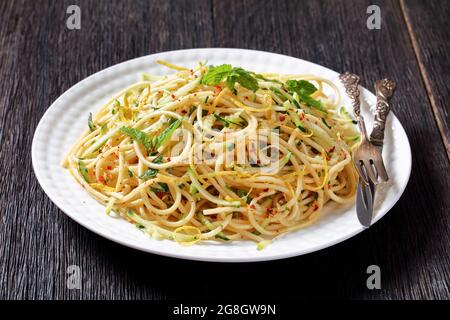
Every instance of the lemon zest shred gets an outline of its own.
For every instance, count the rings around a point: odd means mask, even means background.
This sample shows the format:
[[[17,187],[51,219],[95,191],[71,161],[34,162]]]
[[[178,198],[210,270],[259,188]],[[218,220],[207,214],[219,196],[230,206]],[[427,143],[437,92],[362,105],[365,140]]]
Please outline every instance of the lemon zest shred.
[[[157,60],[155,61],[159,64],[178,71],[189,71],[189,69],[179,66],[175,65],[163,60]]]
[[[229,99],[238,106],[248,111],[255,112],[264,112],[271,109],[271,105],[267,105],[266,107],[259,109],[261,108],[256,108],[248,106],[243,103],[237,99],[234,98],[230,96]]]
[[[89,185],[93,188],[99,191],[114,192],[115,190],[115,188],[110,187],[100,183],[90,183]]]

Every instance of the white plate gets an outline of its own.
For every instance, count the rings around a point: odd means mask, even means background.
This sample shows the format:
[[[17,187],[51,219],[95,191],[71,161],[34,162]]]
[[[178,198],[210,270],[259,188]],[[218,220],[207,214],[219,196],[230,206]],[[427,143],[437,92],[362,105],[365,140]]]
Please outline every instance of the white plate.
[[[87,228],[104,237],[130,247],[157,254],[187,259],[226,262],[241,262],[271,260],[301,255],[328,247],[351,237],[363,230],[357,219],[355,205],[345,208],[329,205],[322,218],[315,224],[305,229],[285,235],[260,252],[254,243],[248,241],[234,242],[230,244],[216,243],[206,243],[185,247],[168,240],[155,240],[145,235],[131,224],[121,219],[113,218],[106,215],[103,207],[89,196],[59,164],[69,148],[82,133],[86,126],[88,113],[96,111],[110,96],[134,82],[138,81],[140,74],[145,71],[155,74],[163,74],[172,72],[154,62],[158,59],[163,59],[175,64],[185,66],[194,66],[201,60],[213,64],[228,63],[258,72],[313,74],[327,78],[339,84],[338,73],[318,65],[292,57],[259,51],[235,49],[191,49],[154,54],[124,62],[101,71],[76,84],[55,101],[43,116],[35,132],[32,147],[32,161],[36,176],[45,192],[56,205],[70,217]],[[406,187],[411,172],[411,152],[409,142],[403,127],[392,112],[387,121],[384,154],[390,180],[377,194],[374,223],[386,214],[398,200]],[[369,107],[375,106],[375,96],[364,88],[361,93],[362,97],[362,110],[370,129],[372,117],[368,115]],[[345,97],[343,102],[348,109],[351,105]],[[47,219],[54,219],[54,215],[48,214]]]

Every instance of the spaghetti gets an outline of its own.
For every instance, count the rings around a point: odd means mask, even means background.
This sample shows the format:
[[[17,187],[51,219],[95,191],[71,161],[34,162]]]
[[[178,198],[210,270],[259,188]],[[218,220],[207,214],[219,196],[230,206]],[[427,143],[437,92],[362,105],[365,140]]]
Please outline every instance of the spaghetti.
[[[356,174],[351,161],[351,148],[358,143],[359,135],[350,116],[340,105],[340,93],[331,81],[310,75],[258,74],[228,65],[208,67],[200,63],[196,69],[188,69],[160,61],[165,66],[177,70],[175,74],[164,76],[143,75],[142,81],[135,83],[114,96],[93,116],[89,115],[87,130],[71,149],[62,164],[94,199],[106,206],[107,213],[121,216],[149,235],[158,238],[172,239],[184,245],[190,245],[202,240],[229,241],[243,239],[255,240],[260,250],[275,237],[304,227],[316,221],[326,202],[348,203],[353,201],[356,188]],[[333,90],[334,95],[326,95],[325,88]]]

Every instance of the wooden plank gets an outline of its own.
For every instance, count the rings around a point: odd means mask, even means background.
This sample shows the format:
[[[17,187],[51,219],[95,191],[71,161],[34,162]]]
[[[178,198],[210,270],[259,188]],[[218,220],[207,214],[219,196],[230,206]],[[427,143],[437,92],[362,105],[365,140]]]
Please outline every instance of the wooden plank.
[[[25,299],[142,299],[242,297],[315,298],[319,297],[373,299],[449,298],[450,207],[448,193],[450,182],[447,173],[450,168],[441,141],[431,138],[439,135],[398,1],[379,1],[383,22],[381,31],[366,29],[366,9],[370,2],[357,1],[274,1],[212,1],[207,0],[187,1],[110,1],[100,4],[96,1],[77,1],[82,11],[82,30],[70,31],[65,28],[65,10],[72,2],[28,1],[0,1],[0,114],[0,260],[0,298]],[[255,264],[211,264],[170,259],[139,252],[105,240],[73,222],[54,206],[39,187],[31,168],[30,150],[33,132],[40,118],[52,101],[71,86],[90,74],[121,61],[155,52],[184,48],[214,46],[250,48],[289,54],[318,63],[339,71],[350,70],[360,74],[368,88],[380,76],[391,76],[400,83],[393,104],[393,110],[405,126],[413,151],[413,171],[409,185],[402,198],[389,214],[366,232],[337,246],[306,256],[280,261]],[[382,274],[382,290],[369,291],[365,286],[367,265],[379,264]],[[66,267],[72,264],[80,265],[82,275],[82,291],[68,290],[66,286]]]
[[[449,223],[450,201],[447,190],[450,186],[449,176],[443,173],[450,169],[439,134],[420,74],[398,1],[378,1],[382,17],[381,30],[367,30],[366,25],[368,1],[333,1],[333,6],[329,2],[309,1],[271,1],[262,6],[259,1],[214,1],[216,43],[226,47],[240,47],[284,53],[324,65],[339,72],[350,70],[362,76],[363,85],[371,89],[376,79],[388,76],[398,81],[398,88],[392,104],[393,111],[403,124],[410,140],[413,154],[413,171],[409,185],[401,199],[388,216],[363,234],[332,249],[288,262],[279,262],[278,267],[273,273],[279,275],[279,280],[270,287],[281,294],[288,283],[300,290],[293,290],[292,297],[343,296],[347,297],[396,299],[405,298],[448,298],[450,273],[448,261],[445,257],[450,247],[450,230]],[[367,266],[372,263],[380,266],[384,275],[383,290],[370,292],[361,281]],[[266,293],[267,282],[253,288],[253,292]],[[262,276],[272,268],[263,268],[255,277]],[[245,281],[245,275],[236,279]]]
[[[111,65],[136,57],[156,52],[193,47],[205,47],[212,42],[210,0],[197,1],[194,9],[190,1],[106,1],[77,1],[82,13],[81,31],[70,31],[65,27],[66,8],[74,2],[67,1],[19,1],[0,2],[0,87],[2,94],[0,98],[0,155],[1,171],[0,204],[2,222],[0,228],[0,298],[27,299],[57,299],[100,298],[161,299],[167,296],[167,291],[158,277],[148,278],[150,268],[154,260],[152,256],[138,253],[107,241],[78,225],[56,208],[38,185],[32,170],[30,149],[34,130],[40,118],[51,103],[68,88],[89,75]],[[66,268],[72,264],[80,265],[83,277],[83,287],[81,291],[66,289]],[[144,257],[145,262],[139,262],[132,266],[125,262],[132,257]]]
[[[401,6],[422,75],[432,109],[445,146],[450,161],[450,92],[449,88],[450,78],[450,60],[448,57],[448,51],[450,47],[450,22],[448,18],[450,15],[450,6],[447,2],[419,1],[415,0],[411,1],[400,0]]]

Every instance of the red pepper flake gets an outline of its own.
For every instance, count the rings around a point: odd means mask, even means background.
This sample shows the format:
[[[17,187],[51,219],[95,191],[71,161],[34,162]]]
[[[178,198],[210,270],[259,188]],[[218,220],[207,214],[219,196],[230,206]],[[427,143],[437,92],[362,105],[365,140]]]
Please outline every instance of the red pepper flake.
[[[219,94],[222,90],[222,88],[218,85],[216,85],[215,88],[214,93],[215,95]]]
[[[253,204],[251,204],[250,207],[251,209],[255,209],[255,205]]]
[[[284,116],[286,115],[282,114],[279,116],[279,121],[284,121],[286,117]]]
[[[315,203],[313,207],[314,208],[313,211],[315,211],[319,209],[319,207],[317,203]]]
[[[263,188],[263,192],[268,192],[269,190],[269,188],[265,188],[264,190]]]
[[[107,169],[110,170],[113,168],[111,166],[107,166]]]
[[[247,96],[245,96],[245,99],[248,100],[250,98]]]
[[[171,94],[171,97],[174,99],[177,97],[173,94]]]
[[[158,198],[162,199],[164,195],[164,192],[162,191],[157,191],[156,194]]]
[[[167,161],[169,161],[170,163],[171,159],[170,156],[169,158],[168,156]]]
[[[327,161],[330,161],[331,159],[328,155],[326,158]]]
[[[99,179],[100,182],[104,184],[105,184],[105,180],[103,176],[100,176]]]
[[[182,110],[181,112],[182,114],[186,114],[188,112],[186,110]]]
[[[335,150],[335,146],[333,146],[333,147],[329,149],[329,153],[333,153]]]
[[[258,158],[257,163],[258,164],[262,163],[261,162]]]

